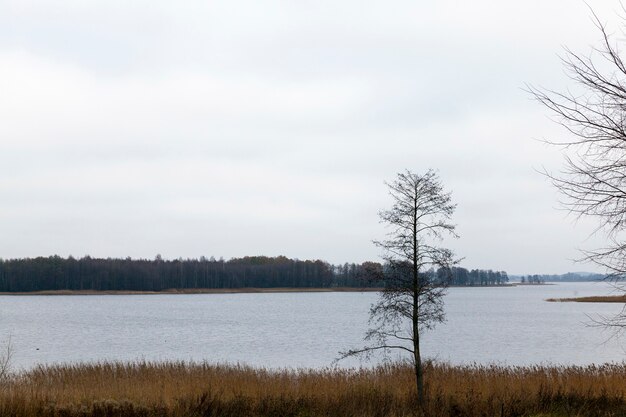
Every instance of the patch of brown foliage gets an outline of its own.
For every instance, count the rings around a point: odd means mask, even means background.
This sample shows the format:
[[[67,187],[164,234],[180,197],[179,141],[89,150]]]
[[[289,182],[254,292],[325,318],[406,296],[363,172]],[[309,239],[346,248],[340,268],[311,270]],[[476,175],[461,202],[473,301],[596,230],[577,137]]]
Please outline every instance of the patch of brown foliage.
[[[409,366],[397,364],[368,369],[285,370],[277,371],[240,366],[178,363],[103,363],[42,367],[17,375],[2,384],[0,391],[0,415],[23,417],[46,416],[54,417],[97,416],[133,417],[138,416],[335,416],[339,417],[416,416],[626,416],[626,364],[583,367],[526,367],[472,366],[458,367],[441,364],[426,364],[426,408],[421,415],[415,404],[414,374]]]
[[[625,295],[605,296],[590,296],[586,297],[564,298],[550,298],[545,301],[552,302],[579,302],[602,303],[626,303],[626,293]]]

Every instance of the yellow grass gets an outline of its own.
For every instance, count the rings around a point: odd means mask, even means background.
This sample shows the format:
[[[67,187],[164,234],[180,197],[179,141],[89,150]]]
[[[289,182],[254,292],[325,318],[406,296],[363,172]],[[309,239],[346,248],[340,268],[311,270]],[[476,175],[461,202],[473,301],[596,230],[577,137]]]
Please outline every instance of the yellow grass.
[[[427,364],[425,370],[427,397],[425,414],[420,414],[416,406],[413,373],[409,366],[398,364],[363,370],[325,370],[275,371],[239,366],[175,363],[104,363],[43,367],[15,376],[0,385],[0,416],[40,416],[70,417],[77,416],[336,416],[489,416],[626,416],[626,365],[555,368],[541,367],[517,368],[472,366],[456,367],[440,364]]]
[[[586,297],[564,298],[550,298],[545,301],[551,302],[580,302],[603,303],[626,303],[626,295],[616,295],[614,296],[590,296]]]

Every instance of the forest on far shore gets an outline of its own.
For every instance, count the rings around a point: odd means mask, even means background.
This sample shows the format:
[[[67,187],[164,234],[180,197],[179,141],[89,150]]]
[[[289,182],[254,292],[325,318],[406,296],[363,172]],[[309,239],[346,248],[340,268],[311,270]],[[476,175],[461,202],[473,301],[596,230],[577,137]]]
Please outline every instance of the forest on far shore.
[[[165,260],[159,254],[153,260],[143,259],[94,258],[87,256],[80,258],[55,256],[4,260],[0,259],[0,292],[21,292],[61,290],[124,291],[161,291],[169,289],[186,289],[207,288],[214,289],[237,288],[270,288],[289,287],[293,288],[380,287],[384,286],[385,267],[378,262],[350,263],[335,265],[319,260],[301,260],[284,257],[252,256],[227,260],[211,258]],[[448,270],[429,270],[424,273],[425,278],[453,285],[464,286],[505,285],[509,280],[506,272],[455,267]]]
[[[606,280],[608,278],[606,274],[579,272],[569,272],[567,273],[558,275],[556,274],[546,274],[519,276],[511,276],[511,278],[518,280],[522,283],[531,283],[538,284],[548,282],[585,282]]]

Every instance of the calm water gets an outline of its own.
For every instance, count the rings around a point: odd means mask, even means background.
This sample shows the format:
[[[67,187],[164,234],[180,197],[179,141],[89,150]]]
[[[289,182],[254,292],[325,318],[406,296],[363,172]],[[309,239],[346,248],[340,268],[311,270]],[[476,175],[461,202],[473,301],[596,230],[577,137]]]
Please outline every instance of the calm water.
[[[369,306],[377,297],[377,293],[286,293],[278,294],[135,295],[93,296],[0,296],[0,335],[10,336],[14,347],[14,364],[21,369],[40,363],[111,360],[188,360],[218,362],[237,362],[270,367],[321,367],[330,366],[338,351],[361,346],[367,323]],[[446,298],[447,321],[423,337],[423,351],[425,356],[453,363],[500,363],[513,365],[539,363],[578,364],[620,362],[626,358],[626,338],[607,340],[611,333],[587,325],[589,316],[617,314],[622,306],[618,304],[548,303],[545,298],[607,294],[611,291],[605,284],[583,283],[564,283],[555,285],[496,288],[452,288]],[[359,365],[358,360],[339,362],[343,366]]]

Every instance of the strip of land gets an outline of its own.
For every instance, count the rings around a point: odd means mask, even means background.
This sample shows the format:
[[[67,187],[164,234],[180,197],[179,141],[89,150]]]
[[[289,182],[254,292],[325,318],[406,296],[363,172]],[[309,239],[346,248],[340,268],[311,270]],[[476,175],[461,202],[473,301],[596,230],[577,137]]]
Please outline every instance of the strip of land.
[[[65,296],[70,295],[147,295],[170,294],[225,294],[248,293],[307,293],[330,292],[379,292],[384,289],[380,287],[281,287],[267,288],[251,287],[249,288],[175,288],[158,291],[108,290],[48,290],[25,292],[26,291],[6,292],[0,292],[0,295],[13,295],[17,296],[26,295],[37,295],[48,296],[61,295]],[[465,286],[457,285],[452,285],[448,288],[486,288],[515,287],[521,285],[552,285],[550,284],[529,284],[508,283],[496,285],[469,285]]]
[[[545,301],[552,302],[576,302],[599,303],[626,303],[626,295],[616,295],[612,296],[591,296],[585,297],[563,298],[550,298]]]
[[[141,291],[119,290],[107,290],[103,291],[93,290],[55,290],[24,292],[0,292],[0,295],[47,295],[51,296],[56,295],[146,295],[169,294],[221,294],[244,293],[299,293],[322,292],[379,292],[383,288],[365,287],[367,288],[351,287],[317,288],[312,288],[304,287],[300,288],[288,287],[281,287],[279,288],[200,288],[178,289],[169,289],[161,291]]]
[[[196,288],[168,289],[160,291],[107,290],[49,290],[26,292],[22,291],[16,292],[0,292],[0,295],[37,295],[48,296],[61,295],[65,296],[70,295],[146,295],[169,294],[224,294],[247,293],[308,293],[331,292],[379,292],[384,289],[380,287],[289,287],[261,288],[253,287],[251,288]],[[514,287],[520,285],[516,283],[509,283],[497,285],[451,286],[449,288],[481,288],[504,287]],[[528,285],[539,285],[537,284],[525,284]]]

